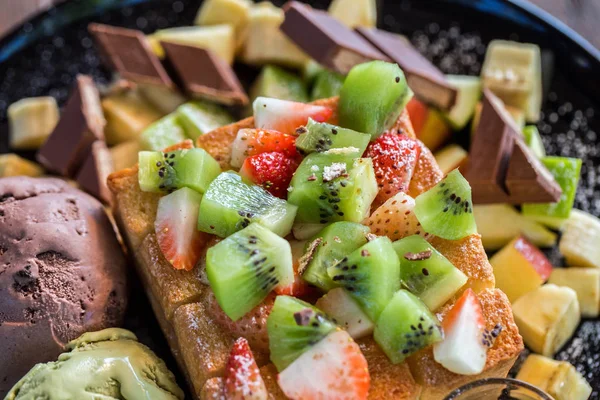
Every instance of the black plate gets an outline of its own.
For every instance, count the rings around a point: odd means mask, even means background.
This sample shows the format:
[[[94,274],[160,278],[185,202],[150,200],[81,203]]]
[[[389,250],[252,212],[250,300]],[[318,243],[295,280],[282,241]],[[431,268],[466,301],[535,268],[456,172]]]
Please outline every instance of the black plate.
[[[478,75],[487,43],[495,37],[536,43],[543,49],[545,98],[541,120],[538,124],[548,154],[583,158],[582,178],[576,199],[576,207],[600,217],[600,141],[596,138],[600,130],[600,62],[600,53],[563,25],[520,0],[379,0],[380,28],[408,35],[416,46],[446,73]],[[110,75],[101,65],[86,28],[91,21],[139,29],[149,33],[162,27],[192,25],[200,0],[151,1],[137,0],[74,0],[41,15],[20,27],[0,43],[0,153],[8,152],[6,128],[6,110],[9,104],[24,97],[50,95],[63,104],[68,94],[68,89],[77,73],[91,74],[98,83],[108,83]],[[594,387],[593,399],[600,399],[600,319],[583,321],[573,339],[555,357],[572,362]],[[176,366],[143,291],[136,279],[132,279],[131,298],[125,326],[132,330],[176,371]],[[243,67],[241,73],[247,83],[257,71]],[[549,254],[554,265],[561,266],[563,261],[554,249]],[[308,1],[318,8],[325,8],[330,1]],[[182,375],[177,373],[181,386],[186,387]]]

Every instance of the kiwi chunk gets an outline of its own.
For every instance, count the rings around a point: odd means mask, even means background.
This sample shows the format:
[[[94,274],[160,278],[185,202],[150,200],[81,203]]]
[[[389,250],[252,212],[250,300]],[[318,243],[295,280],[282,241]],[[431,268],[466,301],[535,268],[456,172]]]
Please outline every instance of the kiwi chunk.
[[[181,124],[178,115],[174,113],[166,116],[155,122],[146,128],[141,134],[139,139],[141,148],[144,150],[155,151],[161,151],[168,147],[183,141],[187,138],[184,129]]]
[[[394,124],[413,94],[407,83],[404,73],[398,65],[381,61],[373,61],[353,67],[346,79],[341,90],[338,113],[340,125],[357,131],[370,134],[373,141]]]
[[[372,241],[355,250],[336,264],[328,268],[328,275],[335,283],[348,291],[358,302],[366,313],[374,322],[395,293],[400,287],[400,263],[390,240],[386,237],[378,237]]]
[[[198,137],[220,127],[233,123],[234,119],[231,115],[218,105],[204,101],[192,101],[184,104],[178,107],[176,111],[181,125],[183,127],[187,137],[195,141]]]
[[[311,92],[311,101],[337,96],[339,95],[345,79],[345,76],[341,74],[327,70],[321,70],[316,76]]]
[[[269,339],[270,356],[271,360],[279,371],[283,370],[303,353],[333,331],[339,328],[321,311],[310,304],[290,296],[278,296],[267,321],[267,328]]]
[[[212,181],[221,171],[219,163],[203,149],[196,148],[163,153],[159,151],[143,151],[138,154],[139,166],[138,179],[141,190],[149,192],[168,192],[185,187],[192,189],[200,193],[204,193]]]
[[[546,154],[543,142],[539,132],[535,125],[528,125],[523,128],[523,134],[525,141],[527,145],[538,158],[542,158],[546,156]]]
[[[222,237],[226,237],[246,227],[253,222],[257,222],[279,235],[283,237],[290,233],[297,210],[296,206],[274,196],[259,186],[243,182],[241,177],[234,172],[229,171],[220,174],[209,186],[204,195],[200,207],[198,225],[198,230]]]
[[[246,228],[230,236],[209,249],[206,256],[206,271],[208,280],[218,302],[224,312],[234,321],[240,318],[262,302],[269,293],[278,285],[284,286],[294,280],[293,264],[290,245],[286,240],[278,236],[259,224],[253,223]]]
[[[361,154],[356,148],[344,148],[342,149],[332,149],[323,153],[312,153],[304,159],[295,173],[290,185],[291,191],[288,196],[288,202],[299,206],[296,223],[326,224],[337,221],[361,222],[369,213],[371,204],[377,193],[377,185],[371,159],[367,158],[359,158]]]
[[[407,290],[401,289],[395,293],[381,314],[375,325],[374,332],[374,338],[393,364],[402,363],[408,356],[425,347],[443,340],[442,328],[438,320],[421,300]]]
[[[320,123],[316,122],[310,117],[304,131],[296,140],[296,147],[301,154],[308,154],[314,152],[325,152],[332,148],[341,148],[352,147],[357,148],[359,153],[363,154],[370,140],[370,135],[358,132],[326,123]]]
[[[300,76],[273,65],[266,65],[262,70],[256,81],[253,84],[250,90],[251,104],[257,97],[266,97],[299,102],[306,102],[309,100],[305,83]]]
[[[447,302],[467,281],[467,277],[446,258],[441,254],[428,242],[420,236],[413,235],[394,242],[393,246],[400,260],[401,282],[404,287],[421,299],[430,310],[434,311]]]
[[[414,213],[426,232],[450,240],[458,240],[477,232],[476,222],[473,214],[471,190],[470,185],[457,169],[451,172],[440,182],[432,188],[415,199]]]

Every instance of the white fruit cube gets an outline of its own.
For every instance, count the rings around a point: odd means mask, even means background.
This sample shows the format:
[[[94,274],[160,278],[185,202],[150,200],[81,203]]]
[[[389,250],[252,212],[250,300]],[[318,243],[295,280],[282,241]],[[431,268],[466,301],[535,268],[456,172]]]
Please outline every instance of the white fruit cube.
[[[548,281],[559,286],[565,286],[574,290],[577,294],[578,299],[582,316],[592,318],[600,316],[600,269],[570,267],[572,268],[558,268],[554,269]]]
[[[34,98],[26,98],[18,101],[10,105],[7,110],[10,130],[10,146],[14,149],[37,149],[42,145],[54,129],[59,119],[59,112],[57,104],[53,97],[38,97]]]
[[[374,324],[360,307],[356,301],[342,288],[337,288],[330,291],[316,302],[316,307],[318,308],[334,319],[337,324],[344,329],[355,339],[361,338],[373,334]]]
[[[559,249],[566,259],[568,265],[592,268],[600,268],[600,219],[582,211],[573,209],[562,227],[562,235],[559,245]]]

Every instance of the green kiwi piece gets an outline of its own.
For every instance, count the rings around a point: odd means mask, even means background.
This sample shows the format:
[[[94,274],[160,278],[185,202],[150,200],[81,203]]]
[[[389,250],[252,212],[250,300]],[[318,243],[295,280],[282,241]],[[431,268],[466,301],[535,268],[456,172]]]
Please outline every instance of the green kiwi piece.
[[[327,272],[333,282],[347,290],[357,301],[372,320],[376,321],[382,311],[395,293],[400,287],[400,263],[389,237],[378,237],[352,252],[338,263],[328,268]]]
[[[394,124],[407,103],[411,99],[413,94],[407,83],[404,73],[398,65],[381,61],[374,61],[354,66],[346,78],[341,90],[338,110],[340,126],[370,134],[373,141]]]
[[[179,118],[180,123],[184,129],[187,137],[195,141],[200,136],[220,127],[233,123],[234,119],[231,115],[218,105],[205,101],[192,101],[179,106],[176,111]]]
[[[523,135],[525,139],[525,142],[535,155],[540,159],[546,156],[546,152],[539,132],[535,125],[528,125],[523,128]]]
[[[473,214],[471,190],[470,185],[457,169],[451,172],[440,182],[432,188],[415,199],[414,213],[426,232],[450,240],[458,240],[477,232],[476,222]]]
[[[341,148],[352,147],[357,148],[359,153],[363,154],[370,141],[370,135],[358,132],[326,123],[320,123],[315,121],[309,117],[309,121],[296,140],[296,146],[299,152],[305,155],[314,152],[324,152],[334,148]]]
[[[467,277],[423,238],[417,235],[413,235],[394,242],[393,246],[400,260],[400,276],[402,286],[420,298],[430,310],[434,311],[447,302],[467,281]]]
[[[568,218],[572,209],[579,180],[582,163],[581,159],[561,157],[545,157],[540,160],[554,177],[556,181],[562,189],[560,200],[556,203],[526,204],[522,204],[522,213],[527,217],[552,227],[558,228],[564,219]]]
[[[140,146],[143,150],[154,151],[161,151],[168,147],[181,142],[187,139],[184,129],[181,124],[177,113],[172,113],[160,119],[144,129],[139,138]]]
[[[443,333],[439,321],[421,300],[407,290],[401,289],[395,293],[390,301],[380,315],[375,325],[374,332],[374,338],[393,364],[402,363],[408,356],[425,347],[443,340]]]
[[[279,283],[293,281],[293,264],[290,245],[286,240],[278,236],[259,224],[253,223],[246,228],[230,236],[209,249],[206,256],[206,272],[208,280],[218,302],[224,312],[234,321],[240,318],[259,304]]]
[[[297,223],[325,224],[337,221],[361,222],[369,213],[371,204],[377,193],[377,184],[371,159],[367,158],[358,158],[362,155],[357,148],[331,149],[322,153],[310,153],[302,162],[292,178],[288,201],[299,207],[296,219]]]
[[[325,291],[329,291],[337,286],[328,275],[327,269],[341,260],[348,254],[367,243],[366,235],[370,232],[368,228],[362,224],[344,221],[340,221],[329,225],[307,243],[306,251],[307,251],[308,262],[302,273],[302,278],[311,284]]]
[[[267,97],[290,101],[305,102],[309,100],[305,83],[300,76],[285,70],[280,67],[272,65],[266,65],[262,70],[257,79],[253,84],[250,90],[250,95],[251,99],[250,104],[258,97]]]
[[[257,222],[279,235],[283,237],[289,234],[297,211],[296,206],[274,196],[257,185],[245,183],[239,175],[231,171],[220,174],[209,186],[204,195],[200,206],[198,224],[198,230],[222,237],[226,237],[246,227],[253,222]]]
[[[204,193],[213,179],[217,177],[221,171],[219,163],[209,154],[205,150],[198,148],[173,151],[165,153],[158,151],[143,151],[138,154],[139,164],[138,180],[141,190],[151,192],[170,192],[180,188],[187,187],[200,193]]]
[[[308,303],[290,296],[278,296],[267,320],[267,330],[269,338],[270,358],[279,371],[283,370],[303,353],[333,331],[340,328],[321,311]]]
[[[323,70],[317,74],[311,91],[311,101],[333,97],[339,95],[345,79],[345,76],[341,74],[327,70]]]

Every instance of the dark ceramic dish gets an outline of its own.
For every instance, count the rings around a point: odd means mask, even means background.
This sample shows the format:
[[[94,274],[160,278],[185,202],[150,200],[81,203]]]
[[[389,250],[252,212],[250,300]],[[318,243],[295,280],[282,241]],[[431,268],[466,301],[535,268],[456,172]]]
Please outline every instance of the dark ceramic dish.
[[[478,75],[487,43],[496,38],[538,43],[543,50],[545,99],[542,118],[538,125],[549,154],[583,158],[582,177],[576,199],[576,207],[600,216],[600,140],[596,137],[600,130],[600,52],[556,20],[522,0],[379,0],[379,24],[383,29],[408,35],[416,46],[446,73]],[[100,65],[98,56],[86,28],[88,23],[93,21],[143,30],[148,33],[164,27],[191,25],[201,0],[71,0],[27,22],[0,42],[0,153],[8,152],[6,121],[6,111],[9,104],[24,97],[50,95],[63,104],[68,94],[68,89],[77,73],[91,74],[98,83],[108,83],[111,74]],[[584,320],[573,338],[557,355],[558,359],[571,361],[595,389],[591,399],[600,399],[600,320]],[[132,330],[176,371],[176,366],[140,285],[132,278],[131,299],[125,327]],[[245,83],[249,83],[257,71],[239,65],[239,72]],[[554,265],[562,265],[560,255],[555,250],[548,252]],[[318,8],[325,8],[330,0],[309,1]],[[181,386],[186,387],[182,375],[178,374]],[[465,140],[467,136],[458,134],[458,141]],[[32,153],[22,155],[32,158]]]

